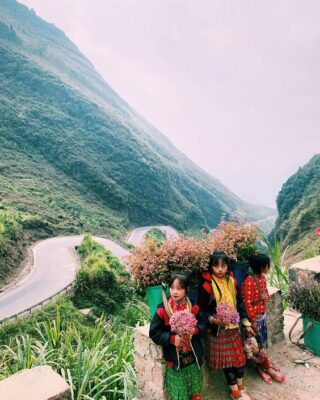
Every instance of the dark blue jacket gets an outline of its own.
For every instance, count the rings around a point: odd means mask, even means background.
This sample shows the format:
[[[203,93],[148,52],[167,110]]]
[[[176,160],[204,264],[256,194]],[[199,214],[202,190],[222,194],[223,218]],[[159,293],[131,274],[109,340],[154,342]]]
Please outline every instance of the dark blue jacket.
[[[175,335],[171,332],[171,328],[169,322],[169,316],[162,302],[158,307],[158,308],[152,320],[149,333],[150,338],[157,344],[163,346],[163,354],[168,366],[178,370],[180,364],[178,357],[176,348],[174,345],[174,341]],[[192,304],[191,312],[196,316],[198,322],[197,327],[197,331],[195,335],[193,335],[191,342],[195,356],[197,357],[199,365],[202,365],[204,352],[200,338],[205,336],[206,330],[206,318],[200,310],[199,305]]]
[[[211,331],[213,335],[217,336],[219,332],[219,328],[217,325],[209,323],[209,318],[216,314],[217,303],[214,297],[212,287],[212,278],[211,273],[207,272],[202,274],[202,278],[199,284],[199,288],[198,303],[205,318],[206,318],[208,327]],[[247,321],[248,319],[241,294],[237,290],[237,281],[233,278],[234,280],[236,296],[237,310],[240,316],[241,322]]]

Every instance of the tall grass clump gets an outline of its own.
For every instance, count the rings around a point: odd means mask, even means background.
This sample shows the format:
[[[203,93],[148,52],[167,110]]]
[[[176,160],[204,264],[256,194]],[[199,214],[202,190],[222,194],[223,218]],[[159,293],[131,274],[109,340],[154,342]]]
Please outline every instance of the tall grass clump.
[[[21,370],[41,365],[50,365],[55,370],[70,384],[72,400],[95,400],[106,399],[110,400],[133,399],[135,392],[135,374],[132,366],[133,362],[133,329],[123,324],[120,320],[108,321],[103,316],[93,321],[87,320],[77,311],[73,308],[73,322],[68,317],[66,323],[61,323],[66,315],[62,315],[58,304],[54,318],[35,323],[35,330],[30,334],[28,328],[24,334],[18,333],[16,337],[10,339],[8,345],[1,345],[0,358],[0,378],[4,378]]]
[[[261,239],[265,244],[267,248],[267,254],[269,255],[271,262],[271,268],[268,277],[270,285],[277,288],[281,290],[283,301],[283,307],[286,308],[288,304],[286,299],[288,295],[288,286],[289,282],[288,269],[284,264],[284,260],[288,247],[282,254],[280,241],[277,238],[276,232],[274,231],[272,242],[268,237],[261,233],[260,234]]]

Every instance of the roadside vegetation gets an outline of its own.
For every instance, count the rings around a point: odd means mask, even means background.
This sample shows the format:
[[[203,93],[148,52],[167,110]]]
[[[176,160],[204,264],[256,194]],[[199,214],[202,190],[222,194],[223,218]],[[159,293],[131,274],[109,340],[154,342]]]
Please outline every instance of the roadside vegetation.
[[[151,240],[155,243],[157,247],[161,247],[161,246],[166,239],[166,234],[164,233],[160,230],[156,228],[153,228],[146,232],[144,238],[146,241]]]
[[[133,330],[136,325],[143,324],[149,319],[148,308],[136,292],[134,287],[119,261],[102,246],[93,241],[88,234],[77,251],[81,259],[81,267],[78,272],[73,295],[61,298],[54,304],[49,305],[27,319],[3,325],[0,331],[0,378],[4,378],[20,370],[40,365],[51,365],[69,384],[72,390],[72,400],[107,400],[133,399],[135,392],[135,373],[133,367]],[[91,314],[85,315],[78,310],[83,307],[92,309]]]
[[[37,215],[24,211],[19,210],[13,207],[7,207],[0,202],[0,288],[9,282],[12,275],[17,272],[17,264],[19,265],[25,253],[29,238],[33,236],[40,238],[46,228],[46,221]]]

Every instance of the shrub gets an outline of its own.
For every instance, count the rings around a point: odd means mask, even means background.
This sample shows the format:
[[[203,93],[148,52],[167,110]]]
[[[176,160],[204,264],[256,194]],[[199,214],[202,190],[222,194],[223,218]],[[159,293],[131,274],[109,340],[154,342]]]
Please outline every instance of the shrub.
[[[158,247],[156,243],[152,240],[148,240],[142,245],[135,248],[126,260],[126,264],[130,269],[136,284],[140,287],[148,287],[146,286],[161,284],[161,282],[166,282],[174,271],[181,270],[192,274],[196,274],[201,270],[206,268],[209,256],[212,250],[212,244],[207,240],[203,240],[181,236],[177,238],[165,241],[161,247]]]
[[[301,282],[297,284],[291,284],[289,287],[288,300],[290,304],[293,308],[299,312],[304,316],[307,316],[319,322],[320,322],[320,283],[314,280],[306,279]]]
[[[257,230],[255,225],[234,218],[229,222],[222,220],[215,231],[212,234],[215,248],[225,252],[232,260],[241,262],[247,260],[257,249],[256,241],[257,239]]]
[[[216,230],[202,237],[196,238],[181,236],[177,238],[164,241],[160,247],[152,240],[148,240],[142,245],[135,248],[125,261],[132,274],[136,284],[140,287],[144,287],[161,284],[162,282],[166,282],[174,271],[181,270],[190,274],[194,277],[198,276],[202,271],[206,269],[210,254],[216,249],[218,249],[226,252],[230,258],[236,261],[241,261],[247,259],[256,249],[256,242],[257,234],[256,227],[252,224],[248,224],[237,220],[233,220],[229,222],[222,221]]]
[[[147,240],[152,239],[158,247],[161,247],[166,238],[166,235],[160,230],[155,228],[148,231],[147,232],[144,237],[146,241]]]
[[[111,314],[117,312],[128,300],[133,298],[135,294],[135,289],[129,274],[125,272],[119,260],[101,245],[93,241],[91,236],[86,235],[78,249],[78,252],[82,259],[81,267],[77,273],[75,282],[73,302],[78,307],[86,308],[88,307],[93,308],[95,314],[99,315],[102,313]]]

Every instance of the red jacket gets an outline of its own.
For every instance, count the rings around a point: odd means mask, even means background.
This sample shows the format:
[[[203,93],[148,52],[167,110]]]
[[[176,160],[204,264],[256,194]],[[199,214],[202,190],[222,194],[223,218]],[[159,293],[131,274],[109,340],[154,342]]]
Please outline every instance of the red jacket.
[[[261,294],[263,293],[267,294],[270,300],[270,296],[268,292],[266,279],[263,275],[260,277],[255,276],[256,280],[251,276],[248,276],[243,283],[241,290],[245,308],[248,316],[250,320],[255,321],[258,315],[264,314],[266,311],[266,304],[261,298]]]

